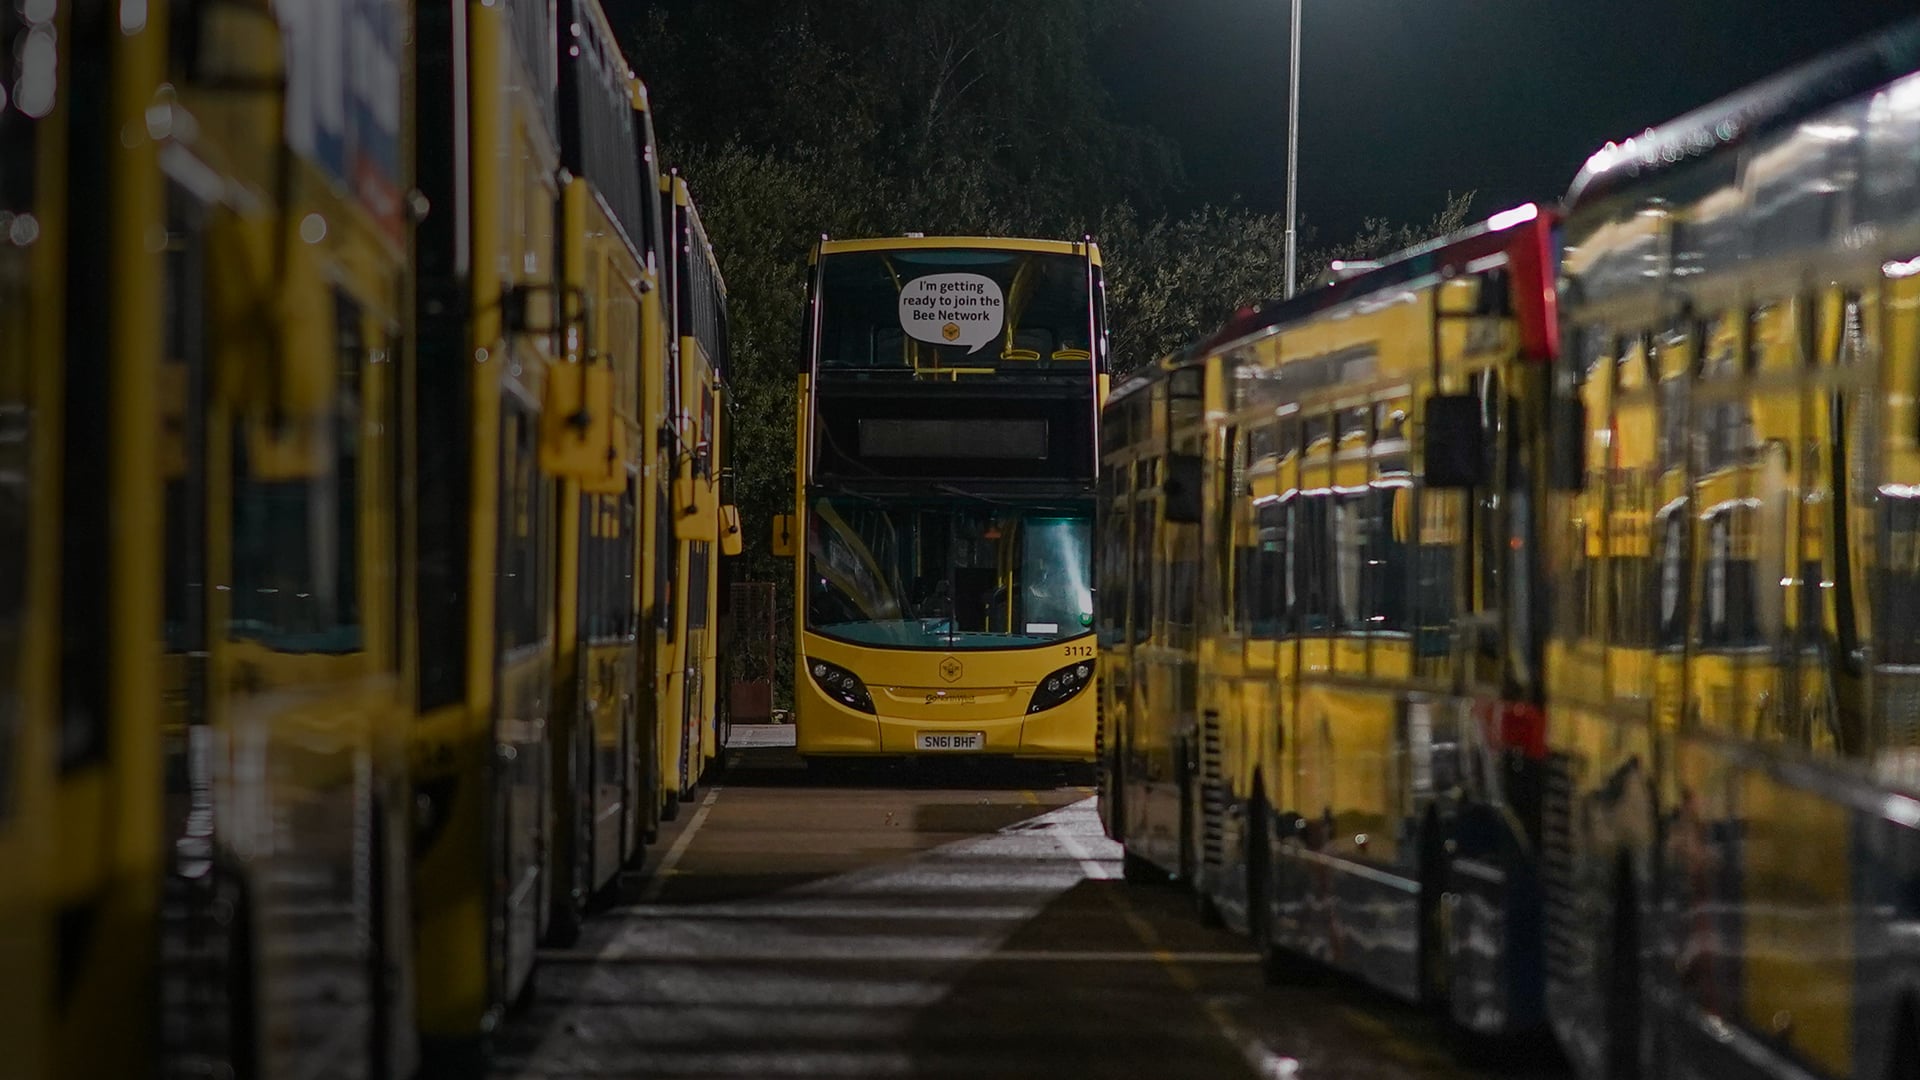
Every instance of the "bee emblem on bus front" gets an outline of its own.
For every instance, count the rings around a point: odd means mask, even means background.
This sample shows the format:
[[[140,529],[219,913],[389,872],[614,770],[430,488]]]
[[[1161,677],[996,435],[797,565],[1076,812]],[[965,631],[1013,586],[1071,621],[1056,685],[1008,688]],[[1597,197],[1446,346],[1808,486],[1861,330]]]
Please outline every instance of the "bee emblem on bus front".
[[[938,670],[941,677],[946,681],[950,683],[957,681],[963,675],[963,666],[957,658],[952,656],[946,656],[940,663]]]

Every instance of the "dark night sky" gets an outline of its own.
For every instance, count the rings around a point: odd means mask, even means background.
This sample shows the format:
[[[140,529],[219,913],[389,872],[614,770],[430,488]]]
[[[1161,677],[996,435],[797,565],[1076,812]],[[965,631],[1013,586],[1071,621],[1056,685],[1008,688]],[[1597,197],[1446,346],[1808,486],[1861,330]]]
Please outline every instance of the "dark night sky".
[[[1365,215],[1422,220],[1439,208],[1446,191],[1477,190],[1476,217],[1522,201],[1559,197],[1587,155],[1605,141],[1630,135],[1920,10],[1916,0],[1304,0],[1299,199],[1302,216],[1330,240],[1351,234]],[[1104,44],[1109,89],[1125,115],[1174,137],[1186,161],[1189,203],[1241,200],[1261,210],[1283,207],[1288,0],[1148,0],[1148,13]]]

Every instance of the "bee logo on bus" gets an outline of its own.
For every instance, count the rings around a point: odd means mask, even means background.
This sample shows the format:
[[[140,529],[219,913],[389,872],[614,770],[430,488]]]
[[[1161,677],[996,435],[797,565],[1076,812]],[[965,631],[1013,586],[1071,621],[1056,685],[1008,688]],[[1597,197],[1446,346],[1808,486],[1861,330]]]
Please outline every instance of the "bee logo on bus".
[[[941,661],[938,670],[942,679],[950,683],[957,681],[964,673],[963,665],[956,657],[948,656]]]

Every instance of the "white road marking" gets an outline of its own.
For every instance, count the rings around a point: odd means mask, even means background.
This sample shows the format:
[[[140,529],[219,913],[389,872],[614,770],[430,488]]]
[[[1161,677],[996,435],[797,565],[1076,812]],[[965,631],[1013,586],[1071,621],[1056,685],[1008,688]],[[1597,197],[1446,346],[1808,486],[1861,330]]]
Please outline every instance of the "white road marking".
[[[729,727],[726,745],[727,749],[754,748],[786,748],[796,746],[796,730],[793,724],[734,724]]]
[[[680,859],[703,824],[722,789],[716,785],[708,793],[682,833],[677,838],[652,875],[641,895],[640,902],[647,903],[657,900]]]
[[[1087,878],[1094,880],[1106,880],[1118,877],[1113,859],[1097,859],[1074,834],[1066,823],[1057,823],[1053,833],[1063,849],[1078,862]]]

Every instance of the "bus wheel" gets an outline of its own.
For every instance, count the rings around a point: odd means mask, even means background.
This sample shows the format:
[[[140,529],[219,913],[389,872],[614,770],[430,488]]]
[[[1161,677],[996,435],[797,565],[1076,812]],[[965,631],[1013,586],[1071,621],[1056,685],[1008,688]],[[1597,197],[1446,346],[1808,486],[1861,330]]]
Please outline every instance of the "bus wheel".
[[[1214,897],[1196,880],[1192,886],[1193,903],[1196,917],[1201,925],[1210,929],[1218,929],[1224,927],[1225,923],[1222,913]]]
[[[1245,862],[1248,930],[1258,961],[1263,980],[1268,986],[1285,982],[1286,975],[1279,951],[1274,942],[1271,888],[1272,856],[1270,843],[1271,813],[1261,790],[1257,787],[1248,814]]]
[[[1916,1022],[1916,1005],[1909,997],[1898,1008],[1893,1040],[1888,1056],[1889,1065],[1887,1073],[1888,1080],[1920,1080],[1920,1022]]]
[[[388,902],[389,876],[386,817],[382,800],[376,796],[371,803],[368,849],[371,853],[368,886],[369,908],[369,942],[367,974],[369,997],[372,1006],[369,1033],[370,1076],[386,1079],[392,1077],[397,1025],[406,1020],[404,1003],[397,1000],[399,981],[393,975],[393,959],[388,948],[394,915]]]
[[[422,1061],[418,1076],[423,1080],[469,1080],[473,1077],[488,1075],[491,1064],[491,1046],[488,1036],[478,1034],[458,1037],[427,1038],[422,1041]]]
[[[577,943],[584,919],[584,909],[589,890],[591,873],[593,790],[590,749],[580,745],[577,737],[566,776],[566,790],[563,796],[570,808],[557,825],[571,833],[568,844],[554,846],[564,858],[564,865],[548,864],[551,875],[548,919],[541,942],[548,947],[567,948]]]
[[[1639,1080],[1642,1074],[1641,1056],[1643,1017],[1641,1000],[1639,918],[1630,876],[1623,867],[1616,890],[1606,976],[1606,1080]]]
[[[1422,1005],[1444,1021],[1451,1018],[1452,983],[1448,950],[1451,928],[1445,888],[1449,877],[1446,857],[1443,851],[1438,819],[1430,815],[1424,828],[1420,867],[1418,902],[1419,914],[1418,963],[1420,999]]]
[[[1169,878],[1166,872],[1148,860],[1123,846],[1122,861],[1123,880],[1130,884],[1166,884]]]

